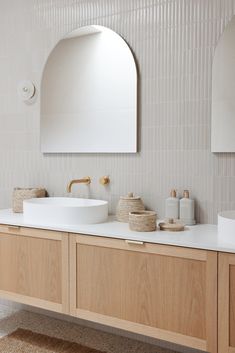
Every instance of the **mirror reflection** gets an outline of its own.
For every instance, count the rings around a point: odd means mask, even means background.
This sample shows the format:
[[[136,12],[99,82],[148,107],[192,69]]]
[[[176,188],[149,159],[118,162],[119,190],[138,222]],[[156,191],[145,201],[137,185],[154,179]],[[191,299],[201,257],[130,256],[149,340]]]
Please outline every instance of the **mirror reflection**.
[[[137,136],[137,77],[135,61],[131,51],[127,44],[118,34],[107,28],[95,25],[80,28],[69,34],[59,42],[51,53],[44,68],[41,87],[41,152],[53,153],[102,152],[107,153],[118,152],[127,153],[136,152]]]
[[[211,148],[212,152],[235,152],[235,140],[234,136],[235,126],[235,15],[226,28],[217,45],[214,57],[212,79],[212,121],[211,144]]]

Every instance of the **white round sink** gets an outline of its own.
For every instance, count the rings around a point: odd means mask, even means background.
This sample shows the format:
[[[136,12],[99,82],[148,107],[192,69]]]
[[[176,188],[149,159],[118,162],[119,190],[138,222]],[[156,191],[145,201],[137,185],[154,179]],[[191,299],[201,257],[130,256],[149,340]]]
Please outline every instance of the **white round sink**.
[[[224,211],[219,213],[218,216],[218,236],[221,241],[232,244],[235,244],[235,210],[230,210],[232,211]]]
[[[23,206],[24,220],[26,223],[33,224],[67,225],[90,224],[101,223],[106,221],[108,216],[108,203],[107,201],[91,199],[56,197],[50,197],[46,198],[35,198],[23,201]]]

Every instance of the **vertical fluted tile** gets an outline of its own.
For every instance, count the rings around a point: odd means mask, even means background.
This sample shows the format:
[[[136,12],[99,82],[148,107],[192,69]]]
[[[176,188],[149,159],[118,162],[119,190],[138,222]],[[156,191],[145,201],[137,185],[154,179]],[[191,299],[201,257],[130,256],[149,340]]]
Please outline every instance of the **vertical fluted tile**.
[[[225,154],[215,155],[210,152],[211,74],[214,51],[219,38],[226,25],[235,13],[235,0],[46,0],[22,0],[18,2],[0,2],[0,27],[3,34],[0,49],[0,157],[2,168],[0,172],[0,207],[9,207],[11,202],[11,191],[14,186],[44,185],[51,195],[66,195],[66,184],[69,179],[89,174],[94,178],[89,190],[82,186],[74,189],[73,196],[96,197],[107,199],[110,203],[110,211],[115,212],[116,204],[120,195],[132,190],[143,197],[148,208],[156,209],[160,217],[164,217],[164,201],[173,186],[181,193],[184,188],[189,188],[197,203],[197,219],[201,222],[216,222],[216,213],[221,209],[235,206],[234,180],[235,176],[235,154]],[[63,35],[77,27],[90,24],[98,24],[106,26],[116,31],[127,41],[134,53],[138,67],[139,77],[139,126],[140,152],[134,155],[112,154],[42,155],[39,151],[40,106],[39,97],[34,105],[26,106],[17,98],[16,89],[18,81],[25,78],[33,79],[39,89],[43,67],[49,53],[57,42]],[[102,174],[110,174],[111,183],[108,189],[102,188],[97,181]]]

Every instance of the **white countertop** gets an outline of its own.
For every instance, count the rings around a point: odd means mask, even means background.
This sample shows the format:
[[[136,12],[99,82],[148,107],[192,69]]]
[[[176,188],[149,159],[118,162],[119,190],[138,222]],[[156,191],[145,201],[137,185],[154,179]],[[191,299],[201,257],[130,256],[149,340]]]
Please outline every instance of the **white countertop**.
[[[0,224],[9,225],[13,225],[33,228],[46,229],[66,232],[115,238],[124,239],[135,240],[152,243],[178,246],[185,247],[202,249],[235,253],[235,239],[233,244],[226,243],[218,239],[217,229],[216,225],[201,224],[193,226],[186,227],[185,231],[177,232],[168,232],[159,230],[152,232],[137,232],[129,230],[129,224],[115,221],[114,217],[110,216],[107,222],[98,224],[88,225],[79,225],[75,226],[63,225],[53,225],[27,224],[24,220],[23,214],[13,213],[11,209],[6,209],[4,210],[0,210]]]

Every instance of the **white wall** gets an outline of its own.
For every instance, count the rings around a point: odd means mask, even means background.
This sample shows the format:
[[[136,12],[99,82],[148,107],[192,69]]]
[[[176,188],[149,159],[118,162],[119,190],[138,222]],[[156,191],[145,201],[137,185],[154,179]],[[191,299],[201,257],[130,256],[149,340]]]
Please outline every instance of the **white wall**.
[[[90,175],[93,179],[89,192],[86,185],[74,186],[73,195],[88,196],[107,199],[110,203],[110,210],[114,212],[119,196],[131,191],[141,195],[149,208],[156,209],[160,217],[164,216],[164,201],[172,187],[181,190],[188,187],[197,201],[197,219],[202,222],[215,222],[218,209],[235,208],[235,154],[213,155],[210,150],[211,102],[211,75],[213,55],[216,44],[224,28],[235,12],[235,0],[128,0],[96,0],[92,1],[72,0],[12,0],[0,2],[0,26],[1,30],[0,61],[0,207],[9,207],[11,203],[11,194],[13,186],[45,186],[51,195],[66,195],[66,185],[70,179]],[[66,33],[81,25],[98,24],[109,27],[121,35],[129,43],[136,57],[139,73],[139,141],[140,153],[133,155],[113,154],[108,156],[101,154],[63,155],[43,156],[39,150],[39,99],[32,105],[26,105],[18,99],[16,87],[19,81],[27,78],[33,80],[38,88],[40,84],[42,70],[47,57],[56,42]],[[106,190],[98,182],[99,176],[110,174],[111,184]]]

